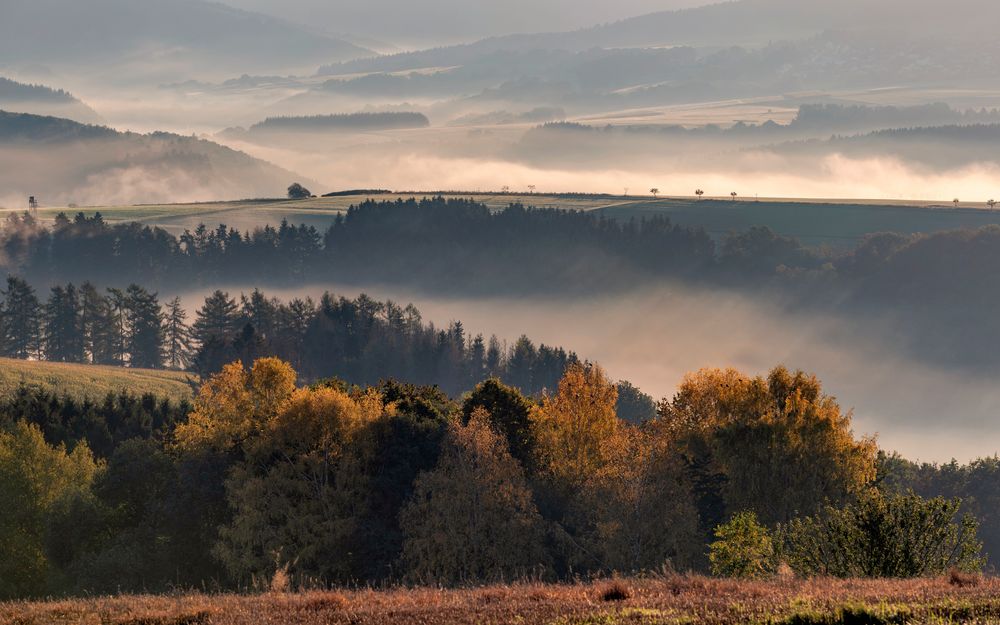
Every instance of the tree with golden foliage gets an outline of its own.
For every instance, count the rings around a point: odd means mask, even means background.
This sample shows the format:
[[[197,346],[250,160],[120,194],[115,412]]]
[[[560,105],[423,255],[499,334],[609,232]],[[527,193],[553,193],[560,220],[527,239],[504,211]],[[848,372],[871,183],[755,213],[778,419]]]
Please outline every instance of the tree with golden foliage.
[[[686,376],[674,399],[662,402],[657,425],[675,438],[689,465],[697,470],[703,486],[714,483],[705,476],[719,476],[717,486],[727,514],[745,510],[756,512],[765,524],[773,524],[816,511],[825,502],[843,502],[859,494],[875,478],[876,444],[872,438],[856,439],[851,429],[852,414],[843,412],[834,398],[824,394],[818,378],[801,372],[792,373],[778,366],[766,378],[746,376],[734,370],[705,370]]]
[[[0,503],[0,573],[0,599],[35,597],[45,594],[51,571],[45,547],[47,520],[57,505],[71,498],[90,496],[90,487],[99,468],[86,444],[81,442],[69,453],[64,446],[54,447],[48,445],[38,427],[20,421],[9,430],[0,429]]]
[[[238,447],[253,436],[261,433],[295,391],[296,373],[289,364],[277,358],[263,358],[256,361],[248,372],[239,360],[228,365],[202,385],[195,399],[194,408],[186,423],[178,425],[174,434],[177,445],[182,448],[193,449],[208,447],[223,451]]]
[[[623,424],[609,443],[607,463],[588,480],[576,502],[573,513],[578,519],[574,525],[582,528],[580,540],[585,546],[585,552],[595,559],[589,564],[601,570],[625,573],[646,570],[659,570],[665,567],[688,569],[698,564],[701,548],[697,511],[692,498],[691,485],[682,462],[671,442],[654,429]]]
[[[616,413],[617,389],[599,365],[574,363],[568,367],[555,395],[544,398],[540,406],[534,407],[531,413],[532,433],[535,445],[537,468],[566,485],[580,485],[600,470],[608,461],[611,442],[621,424]]]
[[[235,466],[226,484],[227,498],[233,511],[232,522],[221,530],[221,539],[214,553],[237,579],[268,577],[278,570],[295,575],[330,581],[347,581],[351,576],[350,541],[354,528],[351,498],[345,495],[354,477],[340,470],[342,455],[363,427],[382,416],[386,410],[379,395],[373,391],[355,395],[330,387],[296,389],[276,410],[257,437],[246,446],[245,460]],[[279,375],[270,377],[279,383],[286,378]]]
[[[467,425],[452,423],[445,438],[437,468],[418,477],[413,498],[400,515],[404,536],[403,558],[412,579],[425,583],[450,584],[509,581],[536,571],[545,566],[546,558],[542,547],[544,539],[542,520],[535,507],[521,468],[508,451],[505,438],[492,429],[488,414],[480,408],[471,414]]]

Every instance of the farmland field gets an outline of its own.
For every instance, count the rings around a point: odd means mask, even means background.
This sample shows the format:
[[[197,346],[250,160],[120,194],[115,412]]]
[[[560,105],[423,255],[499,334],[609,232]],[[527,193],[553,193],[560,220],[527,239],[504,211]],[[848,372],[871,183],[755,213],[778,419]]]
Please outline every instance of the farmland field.
[[[100,398],[109,392],[127,391],[137,395],[150,393],[176,401],[191,398],[192,390],[187,382],[192,376],[186,373],[158,370],[128,369],[117,367],[0,359],[0,395],[10,393],[23,384],[45,388],[51,391],[76,397]]]
[[[32,603],[0,603],[0,623],[24,625],[101,623],[108,625],[227,625],[276,624],[437,625],[510,624],[533,625],[619,625],[692,624],[707,625],[766,624],[811,625],[915,623],[954,623],[983,624],[1000,622],[1000,580],[986,579],[971,587],[959,588],[944,579],[903,581],[835,580],[739,582],[680,575],[648,580],[625,580],[561,586],[529,584],[466,590],[415,589],[411,590],[277,593],[254,595],[223,595],[179,594],[171,596],[126,596]]]
[[[194,204],[89,207],[76,209],[54,207],[41,209],[38,216],[49,221],[61,212],[101,213],[110,222],[136,221],[162,227],[176,234],[203,223],[212,228],[220,224],[241,229],[248,229],[269,224],[276,225],[286,218],[290,223],[311,225],[323,231],[351,206],[370,198],[382,201],[425,197],[438,194],[453,197],[471,198],[497,211],[517,202],[530,206],[599,212],[617,220],[664,215],[680,225],[704,228],[715,237],[761,225],[769,227],[780,234],[797,238],[807,245],[826,245],[843,248],[852,246],[865,235],[874,232],[923,233],[1000,224],[1000,211],[992,211],[977,203],[960,203],[957,207],[949,202],[777,199],[772,198],[731,200],[718,198],[699,200],[680,197],[663,198],[574,194],[547,194],[431,192],[402,192],[369,196],[364,194],[302,200],[251,200]]]

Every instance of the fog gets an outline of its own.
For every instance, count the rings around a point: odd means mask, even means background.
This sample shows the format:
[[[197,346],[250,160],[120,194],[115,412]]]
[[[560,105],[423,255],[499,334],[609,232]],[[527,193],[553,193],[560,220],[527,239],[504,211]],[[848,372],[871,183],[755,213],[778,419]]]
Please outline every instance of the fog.
[[[615,3],[559,0],[493,2],[460,0],[336,0],[226,0],[226,4],[317,26],[333,33],[353,33],[370,38],[382,39],[390,48],[424,46],[431,44],[452,43],[512,33],[572,30],[652,12],[708,4],[711,0],[627,0]]]
[[[469,334],[495,335],[511,343],[524,333],[536,342],[575,350],[581,358],[599,362],[614,379],[626,379],[657,399],[670,398],[686,373],[709,367],[733,367],[747,373],[764,375],[778,364],[816,374],[845,410],[853,410],[856,435],[877,435],[881,448],[899,452],[913,460],[946,462],[953,458],[964,461],[1000,452],[996,437],[988,435],[1000,410],[1000,391],[992,378],[916,362],[904,356],[900,336],[892,319],[845,319],[790,312],[784,303],[725,292],[669,285],[624,295],[586,298],[442,298],[400,288],[373,285],[364,289],[352,286],[325,285],[301,289],[265,289],[266,294],[284,299],[309,295],[317,299],[324,290],[352,298],[364,291],[375,298],[415,304],[425,319],[441,327],[460,319]],[[186,307],[195,309],[210,290],[201,289],[180,294]],[[231,295],[253,290],[232,285],[227,288]]]
[[[978,207],[1000,192],[1000,117],[978,109],[1000,107],[1000,48],[991,32],[1000,14],[995,0],[740,0],[718,3],[696,0],[470,2],[466,0],[222,0],[0,0],[0,77],[8,77],[0,108],[37,117],[0,117],[0,206],[19,209],[31,194],[48,206],[185,202],[278,196],[295,180],[318,192],[353,189],[569,192],[688,195],[697,188],[719,197],[910,199],[949,202],[955,197]],[[623,298],[555,301],[531,299],[440,299],[373,288],[374,294],[415,301],[430,319],[461,319],[472,329],[566,345],[657,396],[670,395],[684,372],[707,366],[733,366],[760,373],[779,362],[816,372],[845,405],[856,407],[858,433],[879,433],[883,445],[919,459],[969,458],[999,451],[982,437],[1000,407],[992,380],[909,361],[894,340],[892,319],[825,319],[790,313],[781,305],[740,296],[664,287]],[[257,135],[241,131],[270,117],[343,114],[359,112],[420,112],[430,120],[429,128]],[[800,123],[800,106],[844,106],[822,112],[812,125]],[[38,115],[108,124],[108,132]],[[539,127],[546,121],[569,121],[562,127]]]

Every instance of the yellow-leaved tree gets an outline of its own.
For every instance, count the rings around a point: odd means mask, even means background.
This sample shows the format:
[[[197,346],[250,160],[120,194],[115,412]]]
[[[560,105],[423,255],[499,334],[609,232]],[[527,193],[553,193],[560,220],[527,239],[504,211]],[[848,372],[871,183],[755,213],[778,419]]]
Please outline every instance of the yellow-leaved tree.
[[[693,500],[691,483],[673,441],[654,428],[622,424],[608,446],[607,462],[586,482],[574,505],[575,526],[579,528],[579,539],[599,570],[626,573],[638,571],[660,570],[664,567],[687,569],[699,564],[702,544],[699,533],[698,512]]]
[[[574,363],[569,366],[559,384],[556,395],[544,398],[540,406],[532,407],[531,424],[538,470],[567,486],[577,487],[602,468],[608,459],[610,446],[620,425],[616,412],[617,389],[599,365]]]
[[[222,529],[215,553],[237,579],[268,578],[278,568],[295,576],[330,581],[348,581],[352,570],[351,544],[356,528],[354,476],[342,470],[342,457],[361,430],[387,412],[379,394],[374,391],[352,395],[342,389],[324,387],[296,389],[277,407],[274,415],[245,447],[245,459],[234,467],[226,484],[227,499],[233,512],[231,523]]]
[[[704,521],[717,525],[732,514],[746,510],[755,512],[765,524],[773,524],[816,511],[824,502],[843,502],[861,493],[875,477],[876,445],[873,438],[856,439],[851,428],[851,412],[843,412],[834,398],[824,393],[817,377],[777,367],[765,378],[747,376],[735,370],[706,369],[687,376],[673,400],[662,402],[657,426],[667,431],[678,443],[701,488],[702,506],[716,494],[724,509],[702,510]]]
[[[186,422],[177,426],[174,435],[177,445],[183,449],[195,449],[207,447],[225,451],[238,446],[263,430],[276,415],[295,390],[296,373],[288,363],[276,358],[264,358],[256,361],[248,372],[240,361],[228,365],[202,385],[195,399],[193,411]]]

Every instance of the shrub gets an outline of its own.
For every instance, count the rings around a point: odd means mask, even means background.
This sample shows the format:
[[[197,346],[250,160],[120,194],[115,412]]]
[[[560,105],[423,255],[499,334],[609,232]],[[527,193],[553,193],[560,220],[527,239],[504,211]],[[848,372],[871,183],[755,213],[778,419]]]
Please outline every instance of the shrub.
[[[758,579],[769,575],[773,569],[774,555],[774,548],[769,530],[760,524],[755,513],[748,511],[737,513],[729,522],[716,528],[715,535],[716,541],[710,545],[709,557],[713,575],[749,579]]]
[[[796,519],[781,529],[782,556],[796,572],[805,575],[824,575],[837,577],[908,578],[944,574],[952,568],[964,573],[979,571],[984,564],[982,545],[977,539],[978,522],[969,515],[959,518],[960,500],[924,499],[912,493],[905,495],[887,495],[874,491],[864,496],[856,503],[839,509],[830,507],[815,516]]]

